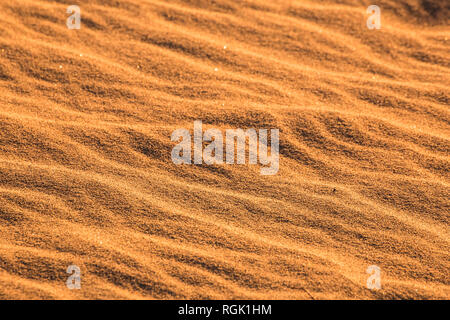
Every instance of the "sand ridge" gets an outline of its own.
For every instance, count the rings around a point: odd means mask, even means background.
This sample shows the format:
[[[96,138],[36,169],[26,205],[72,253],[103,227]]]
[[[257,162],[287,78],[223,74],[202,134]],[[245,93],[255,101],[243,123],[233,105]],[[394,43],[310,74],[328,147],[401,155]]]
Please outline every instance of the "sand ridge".
[[[23,0],[0,2],[0,299],[448,299],[450,295],[449,256],[450,54],[450,6],[443,0],[381,0],[376,3],[382,9],[382,29],[368,31],[366,8],[373,3],[363,0],[321,1],[205,0],[102,0],[80,1]],[[280,167],[277,176],[261,176],[257,165],[173,165],[171,133],[178,128],[192,129],[195,120],[201,120],[205,128],[276,128],[280,130]],[[82,290],[68,290],[66,268],[73,264],[82,268]],[[377,264],[382,270],[382,290],[368,290],[366,267]],[[68,30],[66,8],[75,3],[82,9],[81,30]]]

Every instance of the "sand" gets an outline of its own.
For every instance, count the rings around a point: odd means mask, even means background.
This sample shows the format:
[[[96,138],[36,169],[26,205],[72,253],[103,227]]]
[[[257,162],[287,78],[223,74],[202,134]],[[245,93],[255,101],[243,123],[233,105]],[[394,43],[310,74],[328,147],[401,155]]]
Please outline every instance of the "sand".
[[[368,30],[366,8],[374,2],[362,0],[319,1],[257,0],[93,0],[87,1],[21,0],[0,3],[0,299],[449,299],[450,197],[450,3],[443,0],[376,0],[381,12],[381,29]],[[259,165],[175,165],[171,159],[171,133],[178,128],[192,129],[195,120],[201,120],[205,128],[277,128],[280,132],[280,167],[277,175],[262,176]],[[66,27],[67,7],[73,3],[81,7],[81,30],[71,30]],[[66,285],[68,265],[81,268],[81,290],[70,290]],[[368,289],[366,269],[373,264],[381,269],[381,290]]]

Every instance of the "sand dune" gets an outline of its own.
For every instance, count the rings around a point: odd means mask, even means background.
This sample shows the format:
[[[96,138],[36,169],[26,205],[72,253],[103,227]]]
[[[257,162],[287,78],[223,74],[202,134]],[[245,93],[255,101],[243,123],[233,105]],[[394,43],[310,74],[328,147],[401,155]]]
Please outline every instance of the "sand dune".
[[[450,4],[443,0],[339,0],[272,0],[93,0],[87,1],[21,0],[0,2],[0,299],[446,299],[450,298],[450,200]],[[258,165],[175,165],[171,159],[171,133],[178,128],[192,129],[195,120],[201,120],[205,128],[278,128],[280,132],[280,167],[277,175],[261,176]],[[71,3],[82,7],[81,30],[68,30],[66,9]],[[382,29],[368,30],[366,8],[373,3],[382,9]],[[81,267],[82,290],[69,290],[66,285],[68,265]],[[368,290],[366,268],[371,265],[380,266],[382,290]]]

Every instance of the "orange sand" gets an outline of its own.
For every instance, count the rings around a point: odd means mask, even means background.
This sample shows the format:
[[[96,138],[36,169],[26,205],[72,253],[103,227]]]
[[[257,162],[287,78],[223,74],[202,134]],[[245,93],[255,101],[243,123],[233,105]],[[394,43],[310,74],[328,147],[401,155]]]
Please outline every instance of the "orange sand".
[[[450,2],[443,0],[343,0],[337,1],[241,0],[92,0],[88,1],[2,0],[0,10],[0,299],[92,299],[97,298],[220,299],[449,299],[450,123]],[[175,166],[171,160],[171,133],[178,128],[192,129],[194,120],[202,120],[205,128],[280,128],[280,170],[276,176],[261,176],[257,165]],[[77,3],[82,9],[82,30],[68,30],[66,7]],[[375,3],[382,9],[382,30],[368,30],[366,8]],[[82,290],[68,290],[66,268],[73,263],[82,269]],[[366,268],[372,264],[381,267],[382,290],[368,290]]]

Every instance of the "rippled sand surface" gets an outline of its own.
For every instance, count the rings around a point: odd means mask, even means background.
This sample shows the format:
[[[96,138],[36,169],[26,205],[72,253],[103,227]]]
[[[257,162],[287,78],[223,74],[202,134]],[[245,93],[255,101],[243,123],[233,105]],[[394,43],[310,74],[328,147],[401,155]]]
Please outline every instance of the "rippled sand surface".
[[[143,299],[449,299],[450,123],[450,4],[443,0],[376,0],[381,9],[382,29],[370,30],[366,27],[368,1],[208,0],[91,0],[81,5],[81,30],[69,30],[66,25],[68,0],[20,0],[0,1],[0,299]],[[259,165],[175,165],[171,159],[171,133],[178,128],[192,129],[195,120],[202,120],[204,128],[278,128],[280,132],[280,169],[276,176],[260,176]],[[78,265],[81,270],[82,290],[69,290],[66,285],[68,265]],[[366,269],[372,265],[380,266],[382,290],[368,290]]]

